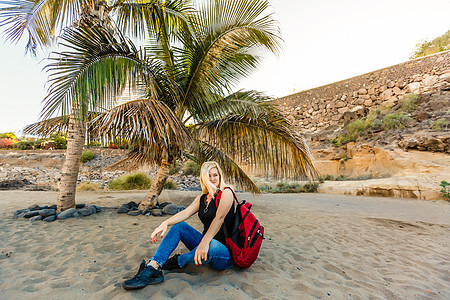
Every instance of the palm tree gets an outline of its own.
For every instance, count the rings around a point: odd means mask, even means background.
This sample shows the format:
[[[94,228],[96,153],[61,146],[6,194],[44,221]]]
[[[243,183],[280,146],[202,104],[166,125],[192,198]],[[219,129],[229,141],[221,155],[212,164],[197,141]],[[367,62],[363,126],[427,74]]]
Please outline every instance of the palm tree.
[[[92,104],[86,105],[82,113],[87,113],[90,108],[99,107],[96,101],[115,96],[118,91],[114,88],[124,83],[117,80],[130,78],[134,88],[144,88],[147,92],[146,97],[111,108],[95,119],[93,125],[104,139],[122,138],[131,141],[133,147],[125,161],[136,166],[146,163],[158,165],[159,170],[153,183],[140,208],[154,206],[167,178],[170,165],[179,157],[185,156],[199,163],[212,159],[216,160],[222,165],[227,176],[239,187],[254,192],[259,192],[257,187],[238,165],[244,163],[253,168],[259,168],[276,176],[284,176],[317,178],[317,173],[312,164],[307,146],[301,136],[293,131],[288,121],[284,118],[270,99],[255,91],[241,91],[229,94],[233,84],[256,68],[260,59],[253,51],[263,49],[276,53],[281,45],[276,22],[265,13],[269,2],[262,0],[232,0],[227,1],[211,1],[189,16],[189,30],[184,28],[165,39],[153,36],[144,51],[137,50],[131,41],[120,35],[113,36],[99,26],[87,28],[72,28],[65,31],[61,40],[72,51],[57,53],[49,67],[55,74],[46,107],[59,107],[65,105],[54,96],[72,94],[77,88],[68,89],[64,84],[65,78],[72,78],[80,88],[85,86],[86,98],[91,98]],[[85,68],[92,61],[96,62],[89,76]],[[92,52],[101,45],[108,53]],[[95,88],[99,86],[104,87],[102,96]],[[168,26],[161,22],[160,29]],[[80,69],[84,76],[79,76]]]
[[[38,49],[51,46],[55,38],[55,33],[69,25],[80,28],[92,26],[102,26],[112,33],[113,25],[110,16],[111,11],[118,14],[117,18],[122,30],[128,32],[132,32],[134,36],[142,38],[149,34],[164,39],[171,33],[172,28],[166,26],[162,32],[160,25],[170,23],[173,28],[180,27],[187,22],[183,20],[190,9],[185,0],[159,1],[131,1],[121,0],[113,1],[89,0],[11,0],[0,2],[7,6],[0,9],[1,26],[8,27],[5,31],[8,40],[15,42],[23,37],[24,33],[28,33],[28,43],[25,50],[35,55]],[[62,169],[61,180],[57,200],[58,212],[75,206],[75,192],[81,154],[85,140],[86,114],[80,112],[86,104],[84,100],[70,103],[64,102],[64,107],[58,107],[70,115],[66,120],[68,135],[68,142],[66,156]],[[57,109],[50,104],[47,111],[42,116],[44,120],[48,119]],[[49,122],[44,122],[44,127],[37,132],[49,132]],[[124,81],[114,88],[116,94],[123,90]],[[85,96],[82,92],[70,90],[74,95]],[[102,101],[102,105],[111,106],[111,101]],[[74,82],[66,79],[66,87]],[[58,97],[53,94],[53,100]],[[93,88],[102,88],[98,85]],[[69,106],[71,111],[66,110]],[[53,89],[51,86],[50,95]]]
[[[107,107],[128,81],[133,88],[144,88],[147,92],[146,97],[108,109],[93,121],[93,125],[104,139],[121,138],[131,141],[133,146],[125,162],[137,165],[148,163],[160,166],[158,173],[146,197],[141,204],[141,209],[154,206],[168,176],[168,168],[178,157],[185,156],[199,163],[212,159],[217,160],[223,167],[226,174],[238,187],[254,192],[259,192],[257,187],[238,165],[244,163],[251,168],[258,168],[275,176],[284,176],[317,178],[317,173],[312,165],[307,146],[301,136],[293,131],[288,121],[284,118],[270,99],[255,91],[241,91],[229,94],[233,85],[256,68],[260,60],[255,51],[263,49],[276,53],[279,49],[281,41],[276,23],[266,11],[269,3],[264,0],[231,0],[227,1],[212,1],[199,8],[198,12],[191,12],[178,23],[167,17],[157,18],[156,26],[144,50],[139,50],[119,32],[139,33],[140,21],[115,31],[108,30],[98,24],[93,26],[66,28],[60,40],[68,51],[57,53],[51,58],[48,67],[51,85],[43,115],[50,116],[59,110],[67,115],[74,106],[81,119],[92,113]],[[174,25],[179,25],[175,31],[167,30]],[[148,24],[149,15],[141,14]]]

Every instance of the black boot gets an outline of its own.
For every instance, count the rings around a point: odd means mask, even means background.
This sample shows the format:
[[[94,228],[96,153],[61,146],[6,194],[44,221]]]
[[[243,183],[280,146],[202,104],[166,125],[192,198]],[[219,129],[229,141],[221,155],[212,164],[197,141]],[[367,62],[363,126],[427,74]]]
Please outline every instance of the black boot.
[[[178,263],[178,257],[180,256],[179,254],[175,254],[175,255],[171,257],[166,261],[162,267],[163,270],[170,270],[181,269]]]
[[[143,260],[140,266],[137,274],[131,279],[125,281],[122,285],[124,289],[129,290],[144,288],[147,285],[160,283],[164,281],[164,277],[162,272],[159,268],[157,271],[154,267],[146,265],[145,260]]]

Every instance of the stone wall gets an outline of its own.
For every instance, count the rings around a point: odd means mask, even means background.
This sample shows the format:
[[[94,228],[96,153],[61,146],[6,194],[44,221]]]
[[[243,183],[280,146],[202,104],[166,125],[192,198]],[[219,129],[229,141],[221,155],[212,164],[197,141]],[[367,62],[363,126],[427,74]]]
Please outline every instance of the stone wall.
[[[344,80],[277,99],[276,101],[282,111],[293,124],[296,129],[305,133],[317,132],[331,126],[341,127],[355,119],[365,116],[368,111],[384,106],[391,107],[395,105],[399,99],[408,94],[418,94],[443,89],[450,89],[450,51],[440,53],[413,60]]]

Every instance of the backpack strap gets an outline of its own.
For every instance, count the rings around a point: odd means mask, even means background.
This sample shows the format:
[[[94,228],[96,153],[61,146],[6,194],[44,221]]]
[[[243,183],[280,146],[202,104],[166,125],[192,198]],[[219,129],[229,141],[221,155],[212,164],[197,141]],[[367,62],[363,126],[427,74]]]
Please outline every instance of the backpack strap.
[[[220,200],[222,193],[223,192],[219,190],[219,191],[216,196],[215,199],[216,207],[218,207],[218,201]],[[238,205],[239,203],[239,202],[235,193],[231,188],[227,186],[227,187],[223,188],[225,189],[223,190],[228,189],[233,193],[234,199]]]
[[[219,190],[215,197],[215,203],[217,208],[218,206],[218,201],[220,200],[222,193],[222,192],[223,191]]]
[[[234,197],[234,199],[238,205],[239,203],[239,202],[235,193],[231,188],[227,186],[227,187],[224,188],[224,190],[227,189],[229,189],[232,193]]]

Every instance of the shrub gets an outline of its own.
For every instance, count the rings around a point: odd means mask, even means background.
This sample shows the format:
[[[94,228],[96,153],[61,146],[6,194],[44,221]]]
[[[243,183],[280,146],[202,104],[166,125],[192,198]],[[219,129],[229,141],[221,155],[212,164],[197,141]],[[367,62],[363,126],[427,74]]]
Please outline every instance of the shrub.
[[[326,175],[326,176],[321,178],[322,182],[323,180],[334,181],[351,181],[368,180],[373,178],[373,177],[369,175],[359,175],[355,177],[347,177],[344,175],[332,176],[334,175]]]
[[[90,141],[87,145],[89,147],[100,147],[101,145],[101,143],[99,142],[94,141]]]
[[[76,189],[78,191],[98,191],[99,189],[99,185],[95,183],[87,181],[84,181],[79,184],[78,185]]]
[[[129,147],[129,143],[128,141],[123,139],[115,138],[112,142],[111,146],[114,146],[115,148],[122,149],[128,149]]]
[[[366,120],[362,121],[363,120],[357,120],[353,122],[346,125],[343,129],[343,133],[332,140],[332,142],[336,147],[340,147],[340,146],[349,142],[356,141],[357,138],[361,135],[365,134],[368,128],[368,125],[366,124]]]
[[[399,129],[403,128],[411,122],[412,120],[411,118],[403,114],[388,114],[383,118],[382,122],[382,126],[383,130]]]
[[[179,162],[175,161],[174,162],[170,167],[169,171],[169,175],[173,175],[179,172],[181,168],[181,164]]]
[[[192,161],[187,161],[183,168],[183,172],[187,175],[191,175],[198,176],[200,175],[200,172],[201,166],[196,163]]]
[[[312,183],[312,182],[308,183],[307,183],[303,185],[304,191],[304,192],[309,193],[316,193],[319,186],[320,185],[316,182]]]
[[[26,150],[33,149],[34,143],[30,141],[26,140],[21,140],[23,141],[20,141],[15,144],[15,148],[19,149],[20,150]]]
[[[84,152],[83,152],[81,156],[81,159],[80,159],[82,163],[85,163],[93,159],[94,159],[95,156],[93,152],[89,150]]]
[[[440,192],[441,192],[444,198],[450,199],[450,183],[446,181],[441,181],[441,183],[440,185],[442,188]]]
[[[169,179],[167,179],[164,185],[164,189],[174,190],[177,189],[177,185],[176,184],[173,180]]]
[[[17,140],[17,136],[12,132],[7,132],[3,133],[0,133],[0,139],[6,138],[14,140]]]
[[[0,140],[0,149],[4,148],[6,149],[13,148],[14,144],[17,143],[17,140],[15,140],[8,138],[3,138],[1,139]]]
[[[430,121],[430,126],[432,130],[437,131],[441,131],[445,128],[447,127],[448,123],[445,118],[441,118],[435,121]]]
[[[342,146],[341,139],[341,137],[337,137],[331,140],[331,141],[335,147],[339,147]]]
[[[358,136],[366,130],[366,127],[363,121],[361,120],[357,120],[353,122],[348,124],[344,129],[345,134],[348,140],[353,141],[355,141]]]
[[[134,173],[132,174],[127,174],[119,177],[110,182],[108,186],[110,189],[117,190],[124,190],[143,189],[149,189],[152,183],[151,179],[146,175],[142,173]]]
[[[269,193],[271,188],[269,185],[265,185],[261,186],[258,186],[258,188],[261,192],[265,192]]]
[[[329,174],[326,175],[320,178],[321,181],[326,181],[324,180],[330,181],[334,180],[334,176]]]
[[[417,105],[417,101],[419,97],[418,95],[410,94],[411,95],[406,95],[401,99],[399,100],[400,110],[406,112],[411,113],[415,111]]]
[[[297,183],[277,182],[274,188],[267,185],[262,186],[258,187],[261,191],[269,193],[301,193],[306,192],[308,193],[317,192],[318,187],[320,183],[313,182],[302,184]]]
[[[65,132],[57,132],[59,133],[52,134],[51,137],[52,140],[55,144],[56,149],[66,149],[67,147],[67,133]]]

